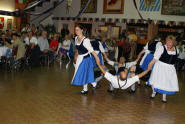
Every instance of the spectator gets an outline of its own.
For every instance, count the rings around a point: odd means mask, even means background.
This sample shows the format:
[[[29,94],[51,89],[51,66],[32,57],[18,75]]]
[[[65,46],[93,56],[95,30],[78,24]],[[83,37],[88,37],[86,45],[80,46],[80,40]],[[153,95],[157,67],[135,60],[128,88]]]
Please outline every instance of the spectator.
[[[46,53],[48,53],[49,49],[49,45],[47,37],[47,32],[43,31],[42,34],[38,39],[38,44],[40,48],[41,52]]]
[[[26,41],[25,40],[27,36],[27,33],[26,32],[22,32],[21,35],[21,39],[20,39],[25,45]]]
[[[123,56],[127,59],[125,60],[128,60],[130,51],[131,51],[131,47],[129,42],[127,42],[129,41],[123,38],[123,42],[122,49],[123,49],[122,56]]]
[[[37,29],[35,25],[33,23],[31,29],[31,30],[34,36],[35,34],[36,36]]]
[[[61,36],[62,40],[66,35],[70,35],[69,34],[68,26],[63,26],[63,29],[61,29]]]
[[[18,60],[22,58],[23,56],[24,58],[25,51],[25,47],[24,43],[19,40],[21,39],[19,39],[17,34],[13,33],[15,34],[12,34],[13,43],[11,44],[10,44],[7,42],[5,42],[6,46],[13,49],[13,47],[17,47],[18,50],[17,51],[16,60]]]
[[[7,42],[10,44],[11,44],[11,40],[7,38],[6,37],[5,33],[2,33],[1,36],[0,41],[0,45],[4,46],[6,41]]]
[[[52,52],[56,52],[58,47],[58,34],[54,34],[53,39],[54,40],[51,40],[49,47]]]
[[[36,67],[40,66],[40,59],[41,53],[40,48],[37,43],[38,43],[37,39],[34,35],[33,37],[33,33],[31,32],[30,31],[29,36],[30,41],[29,42],[30,52],[28,53],[30,53],[29,57],[30,55],[29,63],[31,67]]]
[[[120,39],[117,44],[118,44],[118,60],[120,60],[120,57],[123,56],[123,46],[122,48],[123,44],[123,40],[121,39]]]
[[[51,63],[54,59],[54,56],[52,52],[50,51],[49,50],[49,43],[47,37],[47,32],[43,31],[41,35],[42,36],[38,38],[38,46],[39,46],[41,51],[43,55],[48,55],[49,56],[49,60]]]
[[[130,59],[131,61],[136,54],[137,45],[136,40],[137,42],[137,37],[135,33],[133,31],[132,33],[128,32],[128,40],[130,44],[131,48],[129,60]]]
[[[30,24],[28,24],[30,23],[26,24],[25,28],[24,26],[23,29],[20,31],[23,32],[30,32],[31,30]]]
[[[63,55],[68,53],[69,51],[71,42],[70,39],[69,35],[66,35],[63,42],[62,41],[61,48],[59,50],[59,54],[62,58]]]

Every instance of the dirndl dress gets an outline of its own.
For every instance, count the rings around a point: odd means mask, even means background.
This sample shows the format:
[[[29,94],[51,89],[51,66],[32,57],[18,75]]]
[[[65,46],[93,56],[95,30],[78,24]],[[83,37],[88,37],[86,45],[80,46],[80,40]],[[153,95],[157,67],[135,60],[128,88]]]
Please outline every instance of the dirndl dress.
[[[89,39],[84,38],[81,43],[80,45],[76,44],[76,45],[78,52],[79,56],[78,54],[77,60],[75,66],[75,72],[72,80],[72,84],[75,85],[81,86],[86,84],[95,82],[94,75],[93,64],[91,56],[89,52],[89,50],[90,48],[92,52],[93,51],[93,47],[92,49],[90,43]],[[84,46],[84,42],[86,42],[85,45],[87,45],[86,47]],[[87,47],[89,47],[89,49],[85,48]]]
[[[164,94],[172,95],[179,91],[178,81],[175,67],[173,63],[175,63],[176,60],[175,57],[171,60],[170,58],[170,60],[166,57],[165,59],[164,54],[168,54],[166,48],[164,48],[161,50],[162,48],[161,48],[157,51],[158,52],[154,54],[154,58],[159,58],[160,54],[161,55],[161,56],[159,60],[156,61],[151,74],[149,81],[150,83],[153,87],[156,92]],[[171,61],[171,64],[167,63],[167,61]],[[163,52],[162,56],[160,53],[161,51]],[[172,52],[170,53],[172,54]]]

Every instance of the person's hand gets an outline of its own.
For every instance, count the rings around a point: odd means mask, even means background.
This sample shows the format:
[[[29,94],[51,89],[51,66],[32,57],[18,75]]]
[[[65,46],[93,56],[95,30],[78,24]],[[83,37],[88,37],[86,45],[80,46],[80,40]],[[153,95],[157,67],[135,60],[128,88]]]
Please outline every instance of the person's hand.
[[[44,53],[48,53],[48,50],[43,50]]]

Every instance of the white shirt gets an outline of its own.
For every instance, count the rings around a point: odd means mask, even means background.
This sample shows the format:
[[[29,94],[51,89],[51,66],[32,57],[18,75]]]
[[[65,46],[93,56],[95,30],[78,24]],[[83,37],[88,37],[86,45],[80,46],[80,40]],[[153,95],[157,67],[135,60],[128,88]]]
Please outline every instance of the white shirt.
[[[41,51],[45,50],[49,50],[49,44],[47,38],[43,38],[42,36],[38,38],[38,44],[40,48]]]
[[[34,43],[36,46],[38,43],[37,38],[36,37],[32,37],[30,40],[30,43]]]
[[[164,51],[164,47],[163,46],[159,46],[156,50],[154,54],[154,59],[159,60]],[[170,55],[176,55],[176,50],[174,51],[168,51],[166,52]],[[179,51],[177,48],[177,53],[178,55]],[[166,50],[167,50],[166,44],[165,46]],[[175,48],[174,47],[174,49],[175,49]]]
[[[29,45],[30,43],[34,43],[36,46],[38,42],[36,37],[33,36],[29,41],[29,38],[27,37],[24,39],[25,43],[25,44]]]
[[[70,48],[71,41],[69,40],[64,40],[62,43],[62,48],[66,50],[69,50]],[[69,47],[66,47],[67,46]]]
[[[119,83],[118,85],[118,80],[117,76],[114,76],[108,72],[106,72],[104,76],[112,85],[114,88],[118,88],[122,87],[121,89],[126,89],[135,83],[139,81],[139,77],[137,76],[133,76],[135,77],[129,78],[127,80],[127,84],[125,79],[125,81],[121,81],[119,78]],[[120,87],[119,86],[120,84]]]

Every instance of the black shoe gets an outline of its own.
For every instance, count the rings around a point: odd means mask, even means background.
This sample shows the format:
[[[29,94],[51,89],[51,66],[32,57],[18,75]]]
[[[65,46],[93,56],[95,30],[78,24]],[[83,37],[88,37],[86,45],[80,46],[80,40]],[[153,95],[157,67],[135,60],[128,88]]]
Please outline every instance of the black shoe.
[[[113,90],[108,89],[107,92],[109,93],[113,93],[115,91]]]
[[[163,103],[167,103],[167,101],[166,100],[162,100]]]
[[[81,93],[81,94],[85,95],[88,94],[88,91],[86,91],[82,90]]]
[[[150,99],[154,99],[155,97],[150,96]]]
[[[135,91],[131,90],[127,91],[130,93],[135,93]]]

